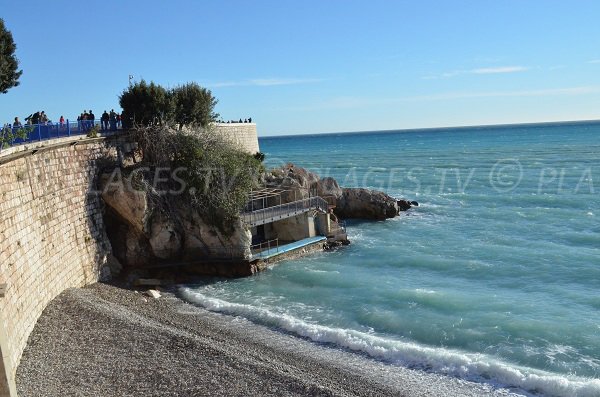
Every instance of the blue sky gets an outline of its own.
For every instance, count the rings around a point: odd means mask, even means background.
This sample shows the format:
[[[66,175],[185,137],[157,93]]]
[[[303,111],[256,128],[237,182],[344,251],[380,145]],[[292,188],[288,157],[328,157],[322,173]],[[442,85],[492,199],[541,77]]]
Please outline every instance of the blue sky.
[[[18,1],[0,0],[0,16],[14,36],[23,73],[20,86],[0,96],[0,121],[4,123],[42,109],[55,121],[62,115],[71,120],[85,108],[99,114],[105,109],[118,108],[118,95],[127,86],[129,74],[168,86],[194,81],[209,88],[219,100],[217,110],[224,119],[254,118],[261,136],[271,135],[568,120],[600,119],[600,2],[593,0],[555,1],[549,0],[393,1],[389,0],[217,1]]]

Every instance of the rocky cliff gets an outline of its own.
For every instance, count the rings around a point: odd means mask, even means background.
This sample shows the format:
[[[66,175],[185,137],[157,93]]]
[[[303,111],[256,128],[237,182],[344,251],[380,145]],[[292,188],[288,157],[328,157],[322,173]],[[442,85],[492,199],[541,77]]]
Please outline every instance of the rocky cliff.
[[[127,169],[118,169],[102,174],[98,181],[101,196],[107,208],[105,218],[106,227],[113,249],[114,256],[128,269],[145,268],[167,264],[230,261],[234,263],[249,263],[252,234],[246,225],[238,219],[229,224],[226,231],[207,222],[183,196],[159,195],[144,183],[139,184],[138,188],[133,188],[126,178],[115,178],[115,175],[127,174]],[[334,178],[328,177],[323,178],[303,168],[290,164],[266,173],[264,180],[267,186],[284,190],[281,197],[273,197],[278,202],[266,203],[267,207],[318,195],[325,198],[334,209],[336,216],[343,219],[355,218],[381,220],[397,216],[399,212],[398,201],[384,192],[359,188],[342,188]],[[207,269],[206,274],[234,276],[251,274],[255,271],[248,267],[238,269],[230,265]]]
[[[115,256],[126,266],[131,267],[151,266],[165,262],[193,262],[209,257],[213,259],[233,259],[244,260],[250,256],[251,233],[243,223],[239,220],[228,229],[227,233],[215,226],[209,224],[187,203],[175,196],[164,197],[153,195],[151,191],[143,189],[137,190],[115,179],[113,173],[105,173],[100,177],[99,187],[102,193],[102,198],[107,206],[106,217],[107,228]]]

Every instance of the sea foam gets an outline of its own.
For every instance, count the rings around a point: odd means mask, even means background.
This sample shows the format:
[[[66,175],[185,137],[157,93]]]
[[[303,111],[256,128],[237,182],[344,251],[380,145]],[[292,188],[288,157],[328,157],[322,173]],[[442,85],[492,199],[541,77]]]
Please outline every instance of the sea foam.
[[[357,352],[363,353],[380,360],[413,368],[417,368],[474,381],[490,383],[494,385],[521,389],[538,395],[563,397],[600,397],[600,380],[573,376],[566,376],[514,365],[494,359],[484,354],[462,352],[445,348],[435,348],[423,346],[416,343],[369,334],[355,330],[330,327],[304,321],[287,314],[279,314],[265,308],[261,308],[246,304],[233,303],[207,296],[190,288],[184,287],[179,291],[182,298],[212,311],[241,317],[281,329],[317,342],[331,344]]]

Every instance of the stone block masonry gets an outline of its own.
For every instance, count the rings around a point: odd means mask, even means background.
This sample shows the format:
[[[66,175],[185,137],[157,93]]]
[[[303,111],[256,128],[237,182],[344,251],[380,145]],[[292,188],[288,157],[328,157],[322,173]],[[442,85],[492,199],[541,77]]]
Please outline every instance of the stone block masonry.
[[[118,141],[113,139],[94,139],[62,144],[23,153],[0,165],[0,284],[6,284],[5,295],[0,297],[0,397],[15,396],[14,382],[16,370],[29,335],[47,304],[62,291],[70,287],[81,287],[98,281],[111,248],[105,233],[102,214],[103,204],[99,195],[95,193],[95,179],[100,160],[116,161]]]
[[[104,205],[95,184],[99,166],[104,161],[117,162],[123,152],[129,152],[132,147],[126,136],[101,138],[66,137],[49,141],[35,142],[3,150],[0,154],[0,291],[0,339],[0,397],[16,397],[15,374],[29,336],[46,305],[66,288],[80,287],[99,281],[107,269],[107,259],[111,252],[110,243],[106,235],[103,217]],[[250,154],[259,152],[256,123],[234,123],[230,124],[216,124],[216,132]]]
[[[253,155],[260,151],[258,141],[256,123],[215,123],[216,133],[239,147],[243,150]]]

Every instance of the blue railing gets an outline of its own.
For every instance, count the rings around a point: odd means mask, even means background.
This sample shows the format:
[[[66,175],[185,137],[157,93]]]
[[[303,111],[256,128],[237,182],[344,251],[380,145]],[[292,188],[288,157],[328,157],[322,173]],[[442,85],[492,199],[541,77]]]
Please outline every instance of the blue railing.
[[[0,145],[0,151],[8,147],[12,146],[58,138],[82,135],[86,135],[94,126],[98,126],[101,133],[103,130],[100,120],[87,120],[71,122],[67,121],[63,123],[54,123],[25,125],[21,127],[11,128],[5,127],[0,130],[1,134]]]

